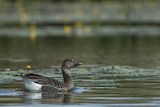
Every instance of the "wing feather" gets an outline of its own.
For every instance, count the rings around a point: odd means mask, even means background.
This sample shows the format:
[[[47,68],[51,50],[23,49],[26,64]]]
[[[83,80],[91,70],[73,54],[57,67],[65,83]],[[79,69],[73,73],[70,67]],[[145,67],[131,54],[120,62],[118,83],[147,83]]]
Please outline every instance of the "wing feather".
[[[46,88],[48,87],[49,89],[49,87],[54,89],[58,89],[58,90],[64,87],[63,83],[61,83],[61,82],[50,77],[46,77],[36,74],[31,74],[33,73],[29,74],[24,75],[29,79],[38,84],[42,85],[43,88],[47,90]]]

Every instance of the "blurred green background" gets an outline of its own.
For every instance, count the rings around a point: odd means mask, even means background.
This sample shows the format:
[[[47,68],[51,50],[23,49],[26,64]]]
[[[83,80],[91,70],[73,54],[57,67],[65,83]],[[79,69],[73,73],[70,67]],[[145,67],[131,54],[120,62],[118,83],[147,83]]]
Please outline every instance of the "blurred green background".
[[[9,36],[13,37],[15,36],[26,37],[30,36],[32,40],[37,36],[77,36],[84,37],[91,36],[91,37],[95,36],[99,37],[116,36],[158,36],[160,35],[159,27],[160,23],[160,15],[159,11],[160,5],[160,0],[43,0],[45,1],[39,0],[0,0],[0,36]]]
[[[141,67],[155,66],[159,66],[160,57],[159,52],[160,54],[159,44],[160,46],[160,11],[160,0],[55,0],[0,0],[0,66],[3,68],[8,68],[12,67],[19,68],[24,67],[31,64],[31,65],[39,67],[49,67],[53,65],[57,65],[61,64],[62,60],[69,57],[73,57],[83,61],[88,64],[122,65],[143,66]]]

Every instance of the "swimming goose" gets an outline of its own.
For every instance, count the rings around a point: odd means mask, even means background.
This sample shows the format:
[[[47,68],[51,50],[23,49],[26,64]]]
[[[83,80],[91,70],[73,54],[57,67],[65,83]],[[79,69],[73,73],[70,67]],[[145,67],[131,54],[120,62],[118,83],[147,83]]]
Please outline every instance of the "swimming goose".
[[[46,77],[36,74],[31,73],[29,74],[21,75],[23,79],[24,83],[25,89],[29,91],[46,91],[53,92],[51,91],[57,92],[70,91],[74,88],[74,84],[71,77],[70,70],[70,69],[78,66],[82,64],[78,62],[77,62],[73,59],[65,59],[62,64],[61,68],[64,81],[64,83],[61,82],[57,80],[50,77]]]

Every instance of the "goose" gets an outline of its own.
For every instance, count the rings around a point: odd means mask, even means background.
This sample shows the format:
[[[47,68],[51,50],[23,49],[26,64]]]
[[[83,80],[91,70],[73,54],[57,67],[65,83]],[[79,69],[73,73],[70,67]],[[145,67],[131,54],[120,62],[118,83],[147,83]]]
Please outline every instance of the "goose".
[[[73,59],[65,59],[62,64],[61,69],[63,77],[64,82],[61,82],[51,77],[47,77],[37,74],[32,73],[26,74],[25,75],[21,74],[22,79],[23,79],[25,90],[30,91],[37,91],[54,92],[64,92],[71,91],[74,87],[74,83],[71,77],[70,69],[76,67],[80,65],[82,65],[82,63],[78,62]]]

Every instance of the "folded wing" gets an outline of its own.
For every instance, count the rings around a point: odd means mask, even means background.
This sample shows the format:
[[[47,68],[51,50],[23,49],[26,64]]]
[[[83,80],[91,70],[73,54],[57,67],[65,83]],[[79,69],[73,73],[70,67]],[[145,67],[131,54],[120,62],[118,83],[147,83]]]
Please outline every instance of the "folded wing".
[[[41,85],[42,87],[41,86],[42,91],[55,91],[53,90],[57,91],[61,91],[64,90],[64,86],[63,83],[62,83],[59,81],[49,77],[45,77],[40,75],[31,73],[32,74],[27,74],[23,76],[28,79],[29,79],[34,82]]]

